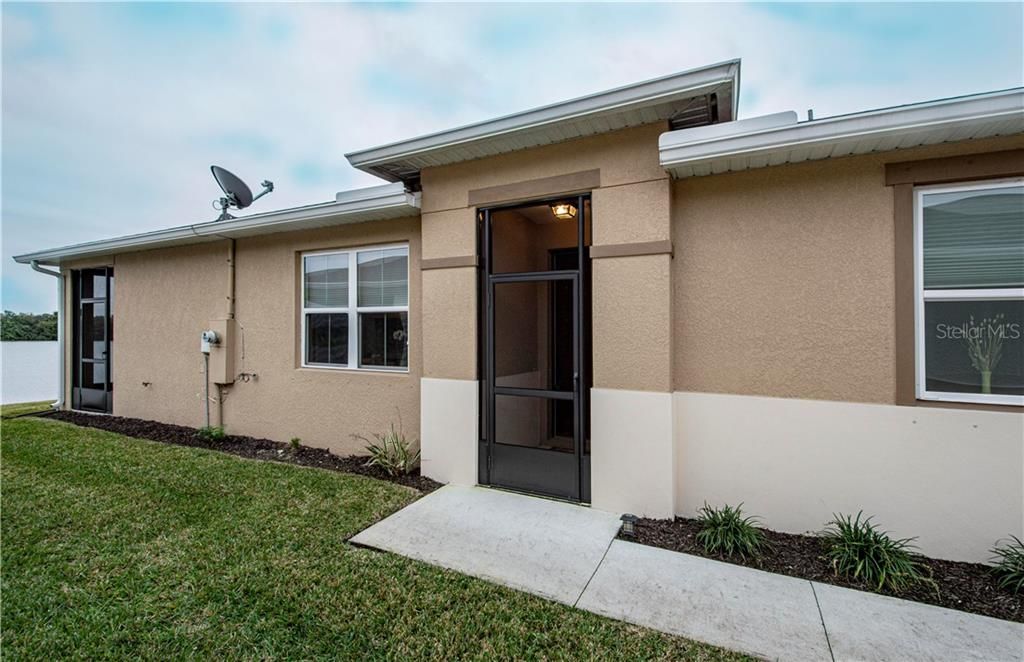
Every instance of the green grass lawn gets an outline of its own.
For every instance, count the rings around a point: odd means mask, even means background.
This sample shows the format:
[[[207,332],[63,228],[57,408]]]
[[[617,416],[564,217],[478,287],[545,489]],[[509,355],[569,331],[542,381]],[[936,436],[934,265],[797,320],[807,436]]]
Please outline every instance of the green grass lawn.
[[[652,658],[731,661],[742,656],[614,621],[400,557],[354,547],[345,539],[416,498],[412,490],[364,477],[242,459],[212,452],[158,444],[40,418],[3,419],[0,458],[2,465],[2,582],[2,651],[5,659],[238,657],[245,658],[538,658],[559,659]]]
[[[2,417],[8,417],[19,416],[25,414],[42,412],[49,410],[51,401],[43,401],[41,402],[24,403],[5,405],[2,406]]]

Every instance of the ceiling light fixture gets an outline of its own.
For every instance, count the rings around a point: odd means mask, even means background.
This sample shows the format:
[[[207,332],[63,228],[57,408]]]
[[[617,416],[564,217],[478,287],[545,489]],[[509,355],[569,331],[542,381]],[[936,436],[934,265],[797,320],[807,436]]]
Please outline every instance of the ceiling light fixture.
[[[553,215],[560,220],[571,220],[575,218],[577,214],[577,209],[575,205],[568,203],[555,203],[550,206]]]

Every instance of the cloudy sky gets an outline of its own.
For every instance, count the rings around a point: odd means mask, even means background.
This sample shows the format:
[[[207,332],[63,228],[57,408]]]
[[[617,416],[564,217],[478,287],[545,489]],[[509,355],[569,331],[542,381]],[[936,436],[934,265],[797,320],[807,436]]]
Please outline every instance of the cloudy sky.
[[[66,244],[212,219],[218,190],[207,172],[211,162],[227,166],[254,185],[266,177],[278,188],[251,209],[260,211],[333,199],[335,191],[378,183],[347,165],[343,153],[731,58],[743,58],[740,117],[812,108],[818,116],[1024,85],[1021,4],[581,4],[559,5],[525,4],[11,4],[2,4],[2,308],[37,312],[55,309],[54,281],[12,261],[10,255]]]

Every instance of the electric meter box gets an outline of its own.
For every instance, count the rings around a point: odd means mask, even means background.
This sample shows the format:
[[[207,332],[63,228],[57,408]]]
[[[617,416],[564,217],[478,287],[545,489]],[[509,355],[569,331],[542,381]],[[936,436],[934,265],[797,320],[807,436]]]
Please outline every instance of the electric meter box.
[[[209,363],[209,373],[210,381],[215,384],[232,384],[235,380],[235,348],[238,335],[237,326],[237,320],[223,318],[209,321],[208,329],[216,332],[219,342],[210,346]]]

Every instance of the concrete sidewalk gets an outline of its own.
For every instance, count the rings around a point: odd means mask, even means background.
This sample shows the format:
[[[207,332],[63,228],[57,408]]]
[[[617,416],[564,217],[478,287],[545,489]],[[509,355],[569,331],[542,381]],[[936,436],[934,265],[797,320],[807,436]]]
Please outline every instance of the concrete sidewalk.
[[[620,523],[615,515],[569,504],[477,487],[446,486],[352,537],[352,542],[418,559],[621,620],[762,657],[781,660],[1024,661],[1024,625],[775,574],[614,539]]]

